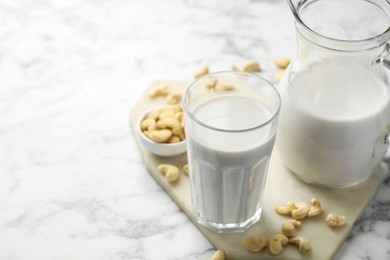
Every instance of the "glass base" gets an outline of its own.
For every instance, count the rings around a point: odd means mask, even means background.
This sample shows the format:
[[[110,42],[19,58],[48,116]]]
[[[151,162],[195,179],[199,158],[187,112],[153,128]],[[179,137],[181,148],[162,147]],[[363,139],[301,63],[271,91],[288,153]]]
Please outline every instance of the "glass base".
[[[358,185],[358,184],[362,183],[368,179],[371,175],[371,174],[367,176],[362,179],[355,181],[356,182],[337,184],[329,184],[319,183],[305,178],[294,172],[290,170],[289,171],[290,173],[298,179],[308,184],[316,186],[323,188],[327,188],[336,189],[346,188]]]
[[[238,223],[230,223],[226,224],[216,223],[205,218],[200,215],[198,211],[197,215],[198,217],[197,219],[198,223],[218,233],[239,233],[244,231],[260,220],[262,209],[260,206],[259,208],[252,217],[245,221],[246,222]]]

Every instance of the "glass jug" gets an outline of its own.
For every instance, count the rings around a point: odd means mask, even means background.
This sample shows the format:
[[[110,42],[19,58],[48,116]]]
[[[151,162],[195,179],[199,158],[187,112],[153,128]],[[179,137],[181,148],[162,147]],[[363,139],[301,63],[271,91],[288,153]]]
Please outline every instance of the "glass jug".
[[[298,59],[290,64],[279,84],[279,88],[282,99],[282,107],[276,144],[285,166],[297,177],[307,182],[329,187],[346,187],[362,182],[374,172],[382,160],[389,145],[390,119],[390,99],[389,80],[386,67],[390,64],[385,58],[389,55],[390,19],[390,3],[386,0],[287,0],[294,15],[297,33],[298,49]]]

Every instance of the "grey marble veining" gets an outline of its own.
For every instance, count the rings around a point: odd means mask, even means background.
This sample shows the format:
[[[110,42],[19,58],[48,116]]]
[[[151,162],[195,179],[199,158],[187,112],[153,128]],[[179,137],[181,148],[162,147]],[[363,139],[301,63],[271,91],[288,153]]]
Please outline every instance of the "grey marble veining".
[[[0,259],[67,259],[208,259],[215,250],[147,173],[129,127],[128,113],[137,98],[151,82],[157,79],[192,79],[193,72],[203,65],[208,65],[212,71],[228,69],[234,64],[241,65],[250,59],[258,60],[263,68],[262,75],[273,82],[277,70],[271,62],[275,56],[296,57],[295,32],[292,15],[285,1],[255,0],[251,1],[137,0],[128,1],[122,0],[0,0],[0,246]],[[388,176],[372,202],[339,252],[337,259],[390,259],[390,180]]]

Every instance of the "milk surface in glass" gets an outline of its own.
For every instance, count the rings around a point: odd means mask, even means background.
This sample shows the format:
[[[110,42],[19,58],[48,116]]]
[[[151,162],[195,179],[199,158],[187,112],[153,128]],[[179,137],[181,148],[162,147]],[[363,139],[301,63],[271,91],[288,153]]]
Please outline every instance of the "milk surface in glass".
[[[193,170],[191,175],[193,186],[193,202],[198,210],[199,219],[202,224],[215,226],[241,223],[245,224],[259,219],[261,212],[261,198],[267,170],[275,138],[275,127],[271,124],[247,133],[219,133],[198,125],[193,125],[190,129],[186,129],[189,148],[189,165]],[[197,119],[211,127],[222,129],[236,130],[254,128],[268,121],[273,116],[268,108],[261,103],[239,95],[231,94],[229,95],[217,96],[197,105],[193,110],[193,114]]]
[[[387,147],[384,143],[385,130],[390,123],[390,98],[387,86],[363,66],[355,63],[342,64],[333,62],[322,61],[307,67],[305,73],[298,73],[292,76],[289,83],[285,77],[280,84],[283,104],[278,131],[277,147],[287,167],[307,181],[326,185],[339,186],[354,184],[363,180],[373,172],[384,155]]]

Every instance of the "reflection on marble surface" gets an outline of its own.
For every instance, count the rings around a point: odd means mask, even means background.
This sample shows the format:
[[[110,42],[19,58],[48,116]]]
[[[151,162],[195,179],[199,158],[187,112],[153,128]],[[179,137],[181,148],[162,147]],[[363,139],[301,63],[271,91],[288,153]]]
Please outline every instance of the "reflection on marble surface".
[[[191,79],[193,72],[203,65],[208,65],[212,71],[229,69],[232,64],[240,65],[251,59],[260,61],[264,70],[261,75],[273,81],[277,70],[271,62],[275,56],[295,57],[295,33],[292,16],[285,0],[226,1],[158,0],[94,0],[1,0],[0,5],[0,153],[0,259],[208,259],[215,250],[147,173],[129,128],[128,113],[133,103],[154,79]],[[390,178],[388,177],[338,254],[337,259],[390,259]]]

